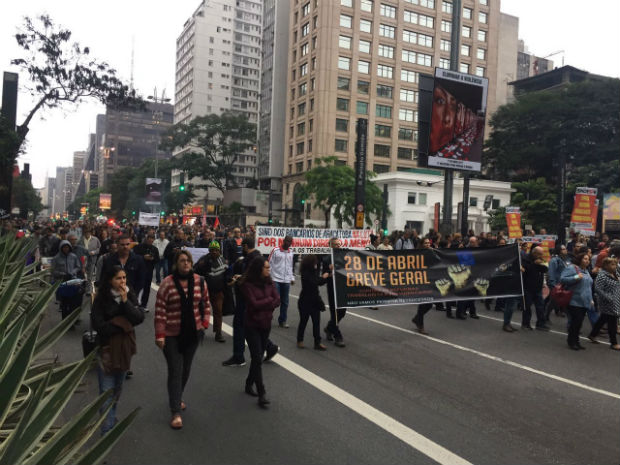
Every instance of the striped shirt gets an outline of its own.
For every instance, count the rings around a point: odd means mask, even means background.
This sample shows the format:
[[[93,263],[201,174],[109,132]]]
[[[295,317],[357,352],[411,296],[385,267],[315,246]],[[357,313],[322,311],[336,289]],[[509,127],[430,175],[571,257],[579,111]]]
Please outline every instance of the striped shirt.
[[[154,319],[155,331],[155,336],[156,340],[164,340],[166,336],[177,336],[180,334],[181,318],[181,305],[180,296],[174,283],[173,276],[170,275],[162,281],[157,294]],[[194,290],[193,294],[194,306],[194,313],[197,329],[206,329],[209,325],[209,320],[211,313],[208,290],[205,282],[202,294],[200,287],[201,280],[199,275],[194,274]],[[201,321],[199,306],[201,298],[203,299],[205,312],[203,321]],[[187,292],[187,286],[186,284],[183,291]]]

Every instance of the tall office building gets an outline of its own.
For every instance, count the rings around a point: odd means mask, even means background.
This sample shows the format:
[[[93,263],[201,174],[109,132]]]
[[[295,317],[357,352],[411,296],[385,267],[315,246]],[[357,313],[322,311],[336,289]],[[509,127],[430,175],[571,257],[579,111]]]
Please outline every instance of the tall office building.
[[[58,214],[62,215],[65,212],[72,201],[73,185],[73,167],[57,167],[56,172],[54,194],[53,208],[52,215]]]
[[[258,124],[261,59],[261,37],[263,4],[262,0],[203,0],[191,16],[185,23],[176,43],[176,69],[174,123],[187,123],[195,117],[232,111],[239,112],[247,116],[250,122]],[[251,149],[239,156],[234,168],[235,180],[239,186],[245,186],[250,180],[256,179],[257,153]],[[179,173],[172,180],[172,187],[179,184]],[[178,150],[174,155],[181,155],[185,150]]]
[[[407,171],[417,167],[418,109],[418,82],[420,73],[433,74],[435,67],[449,68],[453,3],[445,0],[295,0],[291,7],[288,74],[283,199],[285,208],[301,208],[299,190],[305,172],[315,164],[317,158],[336,155],[339,161],[353,166],[355,158],[355,126],[358,118],[368,118],[368,146],[367,169],[380,173],[392,171]],[[463,0],[458,69],[462,72],[489,77],[488,110],[490,115],[495,110],[499,2],[486,0]],[[315,209],[311,214],[315,223],[324,217]]]

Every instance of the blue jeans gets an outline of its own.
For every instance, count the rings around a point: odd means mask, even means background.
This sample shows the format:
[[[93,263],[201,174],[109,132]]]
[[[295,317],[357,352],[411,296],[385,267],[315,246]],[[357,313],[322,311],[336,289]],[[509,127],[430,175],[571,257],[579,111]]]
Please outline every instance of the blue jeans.
[[[101,426],[101,431],[102,435],[105,434],[115,426],[116,422],[116,408],[122,389],[123,382],[126,376],[126,372],[105,373],[100,362],[97,365],[99,388],[100,394],[110,389],[113,389],[113,394],[102,406],[100,411],[102,414],[113,401],[113,404]]]
[[[289,299],[290,283],[283,283],[275,282],[276,289],[279,293],[281,302],[280,307],[280,313],[278,319],[278,323],[285,323],[287,320],[287,312],[289,304]]]
[[[503,309],[504,315],[504,326],[510,325],[512,316],[514,311],[517,307],[521,297],[511,297],[509,298],[502,298]]]
[[[158,283],[162,281],[160,280],[164,278],[168,275],[168,263],[167,259],[162,258],[157,262],[156,267],[156,280]],[[160,270],[163,270],[163,275],[160,275]]]
[[[594,306],[592,306],[587,309],[587,315],[590,322],[593,327],[598,320],[600,316],[597,312]]]

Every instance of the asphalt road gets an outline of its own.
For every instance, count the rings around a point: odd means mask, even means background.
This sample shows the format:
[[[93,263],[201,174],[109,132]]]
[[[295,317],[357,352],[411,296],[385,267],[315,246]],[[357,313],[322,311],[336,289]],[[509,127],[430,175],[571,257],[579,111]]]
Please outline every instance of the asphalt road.
[[[350,311],[341,324],[347,348],[338,348],[329,342],[327,352],[296,348],[297,298],[291,297],[288,329],[273,327],[270,338],[280,346],[281,353],[263,367],[270,408],[264,411],[243,390],[248,367],[223,367],[220,363],[232,354],[232,338],[224,344],[215,342],[211,332],[198,352],[184,398],[188,406],[182,431],[170,430],[164,357],[153,343],[153,311],[148,313],[144,324],[138,327],[138,352],[133,362],[134,378],[126,381],[117,414],[121,418],[138,405],[143,408],[136,421],[108,456],[107,464],[401,464],[408,463],[543,464],[617,464],[620,460],[620,400],[619,353],[609,350],[607,342],[597,345],[582,341],[588,350],[575,352],[566,347],[563,318],[553,319],[553,332],[521,331],[511,334],[501,331],[501,314],[486,311],[481,303],[476,303],[481,320],[448,320],[444,313],[433,310],[426,315],[427,337],[414,332],[411,320],[416,307],[383,307],[376,311],[365,308]],[[57,349],[64,362],[81,357],[80,330],[67,334]],[[85,402],[97,394],[96,373],[91,372],[77,402]],[[306,346],[312,347],[311,326],[306,329]],[[290,292],[299,295],[299,283]],[[60,316],[51,310],[50,320]],[[150,306],[152,310],[155,295],[152,291]],[[225,317],[225,323],[230,325],[232,317]]]

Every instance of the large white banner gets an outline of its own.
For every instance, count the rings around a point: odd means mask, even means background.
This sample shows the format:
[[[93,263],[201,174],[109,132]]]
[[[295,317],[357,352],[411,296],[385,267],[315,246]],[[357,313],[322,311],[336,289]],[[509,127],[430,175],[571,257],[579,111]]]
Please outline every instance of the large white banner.
[[[192,256],[194,264],[195,264],[205,255],[209,253],[209,249],[207,248],[200,248],[184,247],[183,249],[188,251]]]
[[[343,248],[359,249],[363,249],[370,244],[370,235],[373,231],[368,229],[362,230],[327,229],[309,228],[297,228],[262,226],[257,226],[256,247],[262,254],[268,254],[276,247],[281,246],[285,236],[289,235],[293,238],[292,249],[293,253],[298,254],[330,254],[329,240],[334,237],[340,239]]]
[[[158,227],[160,222],[160,217],[158,213],[152,213],[140,212],[139,217],[139,225],[147,226]]]

